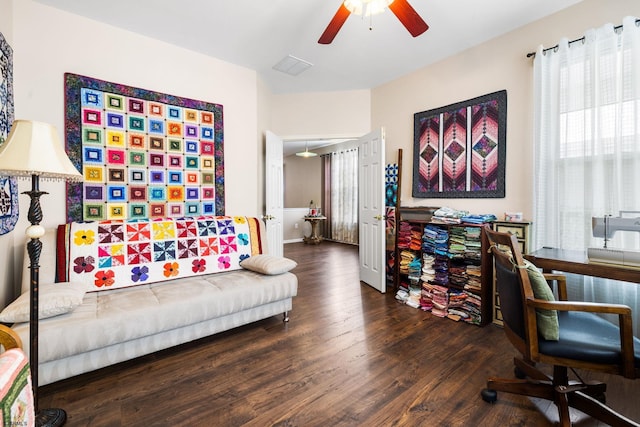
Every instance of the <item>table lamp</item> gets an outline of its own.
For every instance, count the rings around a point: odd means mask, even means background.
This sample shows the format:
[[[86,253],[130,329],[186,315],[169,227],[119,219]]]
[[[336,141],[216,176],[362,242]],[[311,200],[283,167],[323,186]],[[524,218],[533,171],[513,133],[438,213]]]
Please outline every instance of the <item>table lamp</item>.
[[[47,193],[39,190],[39,181],[40,177],[52,180],[81,181],[82,176],[70,161],[58,137],[55,127],[47,123],[23,120],[15,120],[7,138],[0,148],[0,175],[22,177],[31,177],[32,190],[22,193],[30,196],[30,206],[28,212],[28,219],[31,225],[26,229],[26,234],[30,239],[26,246],[30,262],[30,336],[29,361],[31,370],[36,426],[60,426],[66,422],[66,412],[61,409],[38,410],[38,334],[39,308],[38,301],[39,279],[39,260],[43,244],[39,239],[46,232],[40,224],[42,217],[42,211],[40,203],[40,196]]]

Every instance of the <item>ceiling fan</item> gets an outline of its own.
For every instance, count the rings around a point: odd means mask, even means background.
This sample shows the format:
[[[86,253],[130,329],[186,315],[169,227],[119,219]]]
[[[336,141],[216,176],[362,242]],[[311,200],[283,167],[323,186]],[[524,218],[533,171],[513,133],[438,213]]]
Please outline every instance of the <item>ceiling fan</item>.
[[[408,2],[407,0],[345,0],[340,6],[338,10],[317,42],[323,44],[330,44],[333,40],[351,13],[363,15],[369,15],[382,12],[386,6],[392,11],[413,37],[416,37],[426,31],[429,27]]]

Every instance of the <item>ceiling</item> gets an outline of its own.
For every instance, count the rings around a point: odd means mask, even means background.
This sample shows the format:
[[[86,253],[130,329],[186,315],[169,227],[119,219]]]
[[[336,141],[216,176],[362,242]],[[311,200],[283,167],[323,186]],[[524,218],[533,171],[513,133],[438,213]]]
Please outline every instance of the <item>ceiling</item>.
[[[34,0],[41,3],[141,34],[255,70],[272,92],[277,94],[290,93],[371,89],[577,3],[581,0],[408,0],[431,28],[414,39],[390,10],[369,19],[354,15],[349,17],[331,44],[322,46],[316,42],[341,4],[341,0],[92,0]],[[296,77],[274,70],[273,66],[289,54],[314,64]],[[332,140],[286,141],[284,157],[308,148],[312,150],[337,142]],[[531,50],[535,49],[536,41],[532,40]]]
[[[286,93],[370,89],[558,11],[582,0],[408,0],[430,27],[426,33],[413,38],[389,10],[368,20],[355,15],[349,17],[331,45],[321,45],[316,42],[340,5],[340,0],[109,0],[37,0],[35,1],[119,27],[255,70],[273,93]],[[271,68],[288,54],[314,64],[296,77]],[[535,49],[536,41],[532,40],[531,50]]]

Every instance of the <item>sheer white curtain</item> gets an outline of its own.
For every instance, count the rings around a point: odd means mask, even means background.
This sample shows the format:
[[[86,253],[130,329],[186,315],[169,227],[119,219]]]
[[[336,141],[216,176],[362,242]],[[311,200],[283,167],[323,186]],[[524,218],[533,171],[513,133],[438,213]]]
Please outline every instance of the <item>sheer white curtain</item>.
[[[353,149],[344,151],[331,153],[331,213],[330,217],[331,225],[331,239],[340,242],[358,244],[358,149]]]
[[[534,247],[550,246],[559,248],[583,250],[588,247],[602,247],[604,241],[592,237],[591,216],[618,215],[620,211],[640,211],[640,30],[634,17],[627,17],[618,29],[608,25],[585,32],[584,40],[570,43],[567,39],[561,40],[557,48],[544,51],[540,46],[534,60],[534,135],[535,149],[534,220]],[[576,296],[591,300],[628,303],[638,312],[638,289],[640,285],[611,282],[601,279],[574,277]],[[640,250],[640,233],[618,232],[608,246]],[[635,333],[638,334],[637,315]]]

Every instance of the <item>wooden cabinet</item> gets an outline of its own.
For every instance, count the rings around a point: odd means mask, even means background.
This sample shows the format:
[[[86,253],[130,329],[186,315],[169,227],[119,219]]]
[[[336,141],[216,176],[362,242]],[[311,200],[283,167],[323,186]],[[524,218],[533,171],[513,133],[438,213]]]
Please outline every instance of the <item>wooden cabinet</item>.
[[[515,235],[520,245],[520,249],[523,254],[530,252],[530,245],[531,239],[530,235],[532,222],[528,221],[494,221],[492,224],[494,231],[510,233]],[[493,281],[493,323],[499,325],[503,324],[501,311],[500,310],[500,299],[496,290],[495,281]]]
[[[492,321],[492,293],[493,273],[491,256],[487,253],[488,245],[484,229],[487,225],[467,224],[444,224],[431,221],[431,215],[427,213],[422,216],[416,210],[408,212],[400,208],[398,219],[398,232],[396,240],[396,259],[398,263],[396,287],[396,298],[413,307],[428,311],[435,315],[478,325],[486,325]]]

